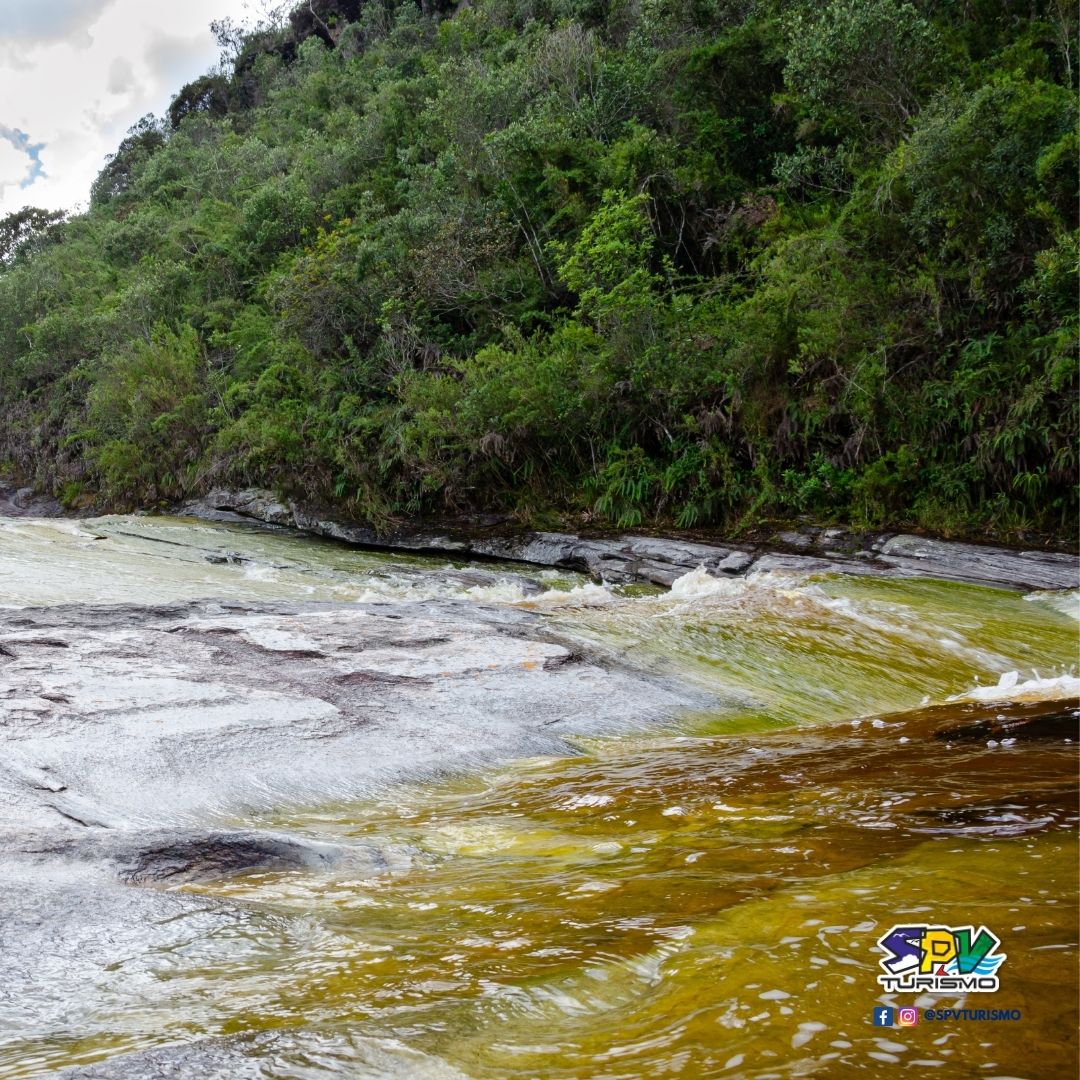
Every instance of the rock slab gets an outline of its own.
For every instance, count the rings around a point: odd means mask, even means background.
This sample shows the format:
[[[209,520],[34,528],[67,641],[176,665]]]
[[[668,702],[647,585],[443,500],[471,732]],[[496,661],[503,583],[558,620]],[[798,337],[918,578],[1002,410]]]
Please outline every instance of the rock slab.
[[[398,529],[383,534],[369,527],[343,521],[298,502],[281,499],[267,491],[251,489],[237,492],[220,489],[180,509],[180,513],[213,520],[235,521],[250,520],[287,527],[373,550],[406,551],[468,559],[497,559],[586,572],[598,580],[615,584],[641,582],[667,587],[680,577],[701,567],[717,577],[742,575],[751,571],[784,570],[801,573],[840,573],[927,578],[1015,589],[1059,589],[1080,587],[1080,559],[1074,555],[1040,551],[1022,551],[891,534],[861,535],[838,529],[819,529],[777,534],[769,544],[706,543],[630,535],[608,538],[590,538],[552,532],[507,533],[498,526],[473,530]]]

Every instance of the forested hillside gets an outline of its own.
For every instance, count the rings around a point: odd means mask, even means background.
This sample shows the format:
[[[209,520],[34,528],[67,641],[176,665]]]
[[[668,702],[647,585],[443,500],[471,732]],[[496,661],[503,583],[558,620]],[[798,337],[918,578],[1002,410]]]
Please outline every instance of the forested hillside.
[[[260,484],[334,505],[367,521],[496,509],[539,522],[564,513],[599,524],[734,527],[803,514],[860,525],[918,527],[954,534],[1072,533],[1077,512],[1077,55],[1075,5],[1065,0],[611,0],[306,0],[290,18],[243,35],[222,24],[223,67],[179,91],[165,118],[136,125],[93,185],[89,212],[66,220],[31,210],[0,222],[0,469],[73,501],[91,496],[112,507],[165,504],[221,484]]]

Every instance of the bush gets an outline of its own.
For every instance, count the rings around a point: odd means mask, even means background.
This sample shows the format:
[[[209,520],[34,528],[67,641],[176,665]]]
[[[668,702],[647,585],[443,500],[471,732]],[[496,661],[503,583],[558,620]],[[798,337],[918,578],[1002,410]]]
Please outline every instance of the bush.
[[[122,502],[138,502],[147,497],[153,503],[181,498],[199,486],[202,456],[209,437],[208,408],[210,375],[197,333],[188,325],[176,332],[159,323],[147,341],[134,343],[129,350],[103,359],[88,398],[87,416],[89,427],[78,435],[93,471],[108,496]]]

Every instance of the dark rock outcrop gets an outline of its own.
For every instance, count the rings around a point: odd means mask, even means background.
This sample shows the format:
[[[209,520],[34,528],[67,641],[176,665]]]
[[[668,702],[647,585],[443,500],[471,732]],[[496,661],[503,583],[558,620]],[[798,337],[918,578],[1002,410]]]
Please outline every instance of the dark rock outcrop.
[[[253,870],[326,870],[344,861],[366,873],[384,872],[402,860],[401,853],[385,851],[366,845],[339,846],[261,830],[174,828],[166,829],[99,829],[67,830],[44,829],[8,830],[3,835],[4,856],[24,863],[82,865],[108,868],[120,881],[141,885],[168,885],[211,880]]]
[[[507,560],[585,572],[607,583],[645,582],[666,587],[685,574],[701,567],[717,577],[741,575],[753,570],[786,570],[809,573],[844,573],[929,578],[1018,589],[1060,589],[1080,586],[1080,560],[1074,555],[1040,551],[1021,551],[890,534],[862,535],[839,529],[818,529],[778,534],[767,544],[700,543],[692,541],[628,535],[611,538],[590,538],[551,532],[507,532],[498,526],[465,530],[398,529],[385,532],[342,521],[297,502],[283,500],[266,491],[248,490],[237,492],[219,490],[180,509],[180,513],[217,521],[253,520],[277,526],[291,527],[372,550],[407,551],[463,558]]]
[[[0,517],[56,517],[65,516],[67,512],[60,501],[50,496],[35,494],[34,489],[29,487],[19,488],[5,481],[0,481]]]

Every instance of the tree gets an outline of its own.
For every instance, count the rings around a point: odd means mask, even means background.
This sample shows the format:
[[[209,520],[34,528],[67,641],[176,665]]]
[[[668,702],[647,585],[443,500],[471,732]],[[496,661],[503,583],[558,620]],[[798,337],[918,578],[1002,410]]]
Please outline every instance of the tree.
[[[812,5],[797,7],[785,22],[788,40],[785,79],[811,117],[834,135],[853,135],[874,143],[891,145],[902,133],[918,108],[924,88],[933,84],[942,49],[936,31],[912,4],[898,0],[832,0],[822,8]]]
[[[203,76],[186,85],[169,105],[168,115],[171,128],[175,131],[186,116],[198,113],[202,113],[212,117],[222,117],[228,110],[228,82],[223,76],[211,74]]]
[[[163,122],[152,114],[147,114],[128,130],[127,136],[121,143],[116,152],[108,157],[106,166],[98,175],[91,187],[91,207],[99,207],[113,200],[128,191],[141,168],[166,142]]]
[[[59,222],[32,207],[0,223],[0,464],[47,488],[96,484],[103,505],[171,499],[213,482],[273,484],[364,516],[511,508],[519,514],[587,511],[608,522],[702,525],[801,512],[884,527],[1065,533],[1076,517],[1077,98],[1072,5],[1048,0],[461,0],[251,0],[249,28],[215,24],[229,63],[179,90],[164,125],[148,116],[130,132],[97,179],[91,211]]]
[[[66,211],[50,211],[27,206],[0,219],[0,265],[10,264],[19,255],[41,246],[51,229],[65,220]]]
[[[193,486],[209,429],[207,423],[207,387],[209,372],[197,333],[188,325],[176,332],[159,323],[146,342],[135,341],[128,349],[103,360],[88,403],[89,429],[81,434],[88,448],[88,456],[105,487],[118,499],[137,499],[148,495],[155,500],[180,498]]]
[[[944,95],[921,115],[910,139],[890,159],[880,191],[893,205],[903,208],[906,228],[943,265],[969,277],[974,295],[1002,307],[1032,268],[1037,253],[1052,244],[1054,227],[1075,228],[1078,191],[1075,97],[1061,86],[1013,77],[1000,77],[972,92]]]
[[[314,34],[320,37],[329,48],[336,44],[336,32],[345,24],[359,20],[364,0],[303,0],[289,15],[290,24],[297,40],[303,40]]]

